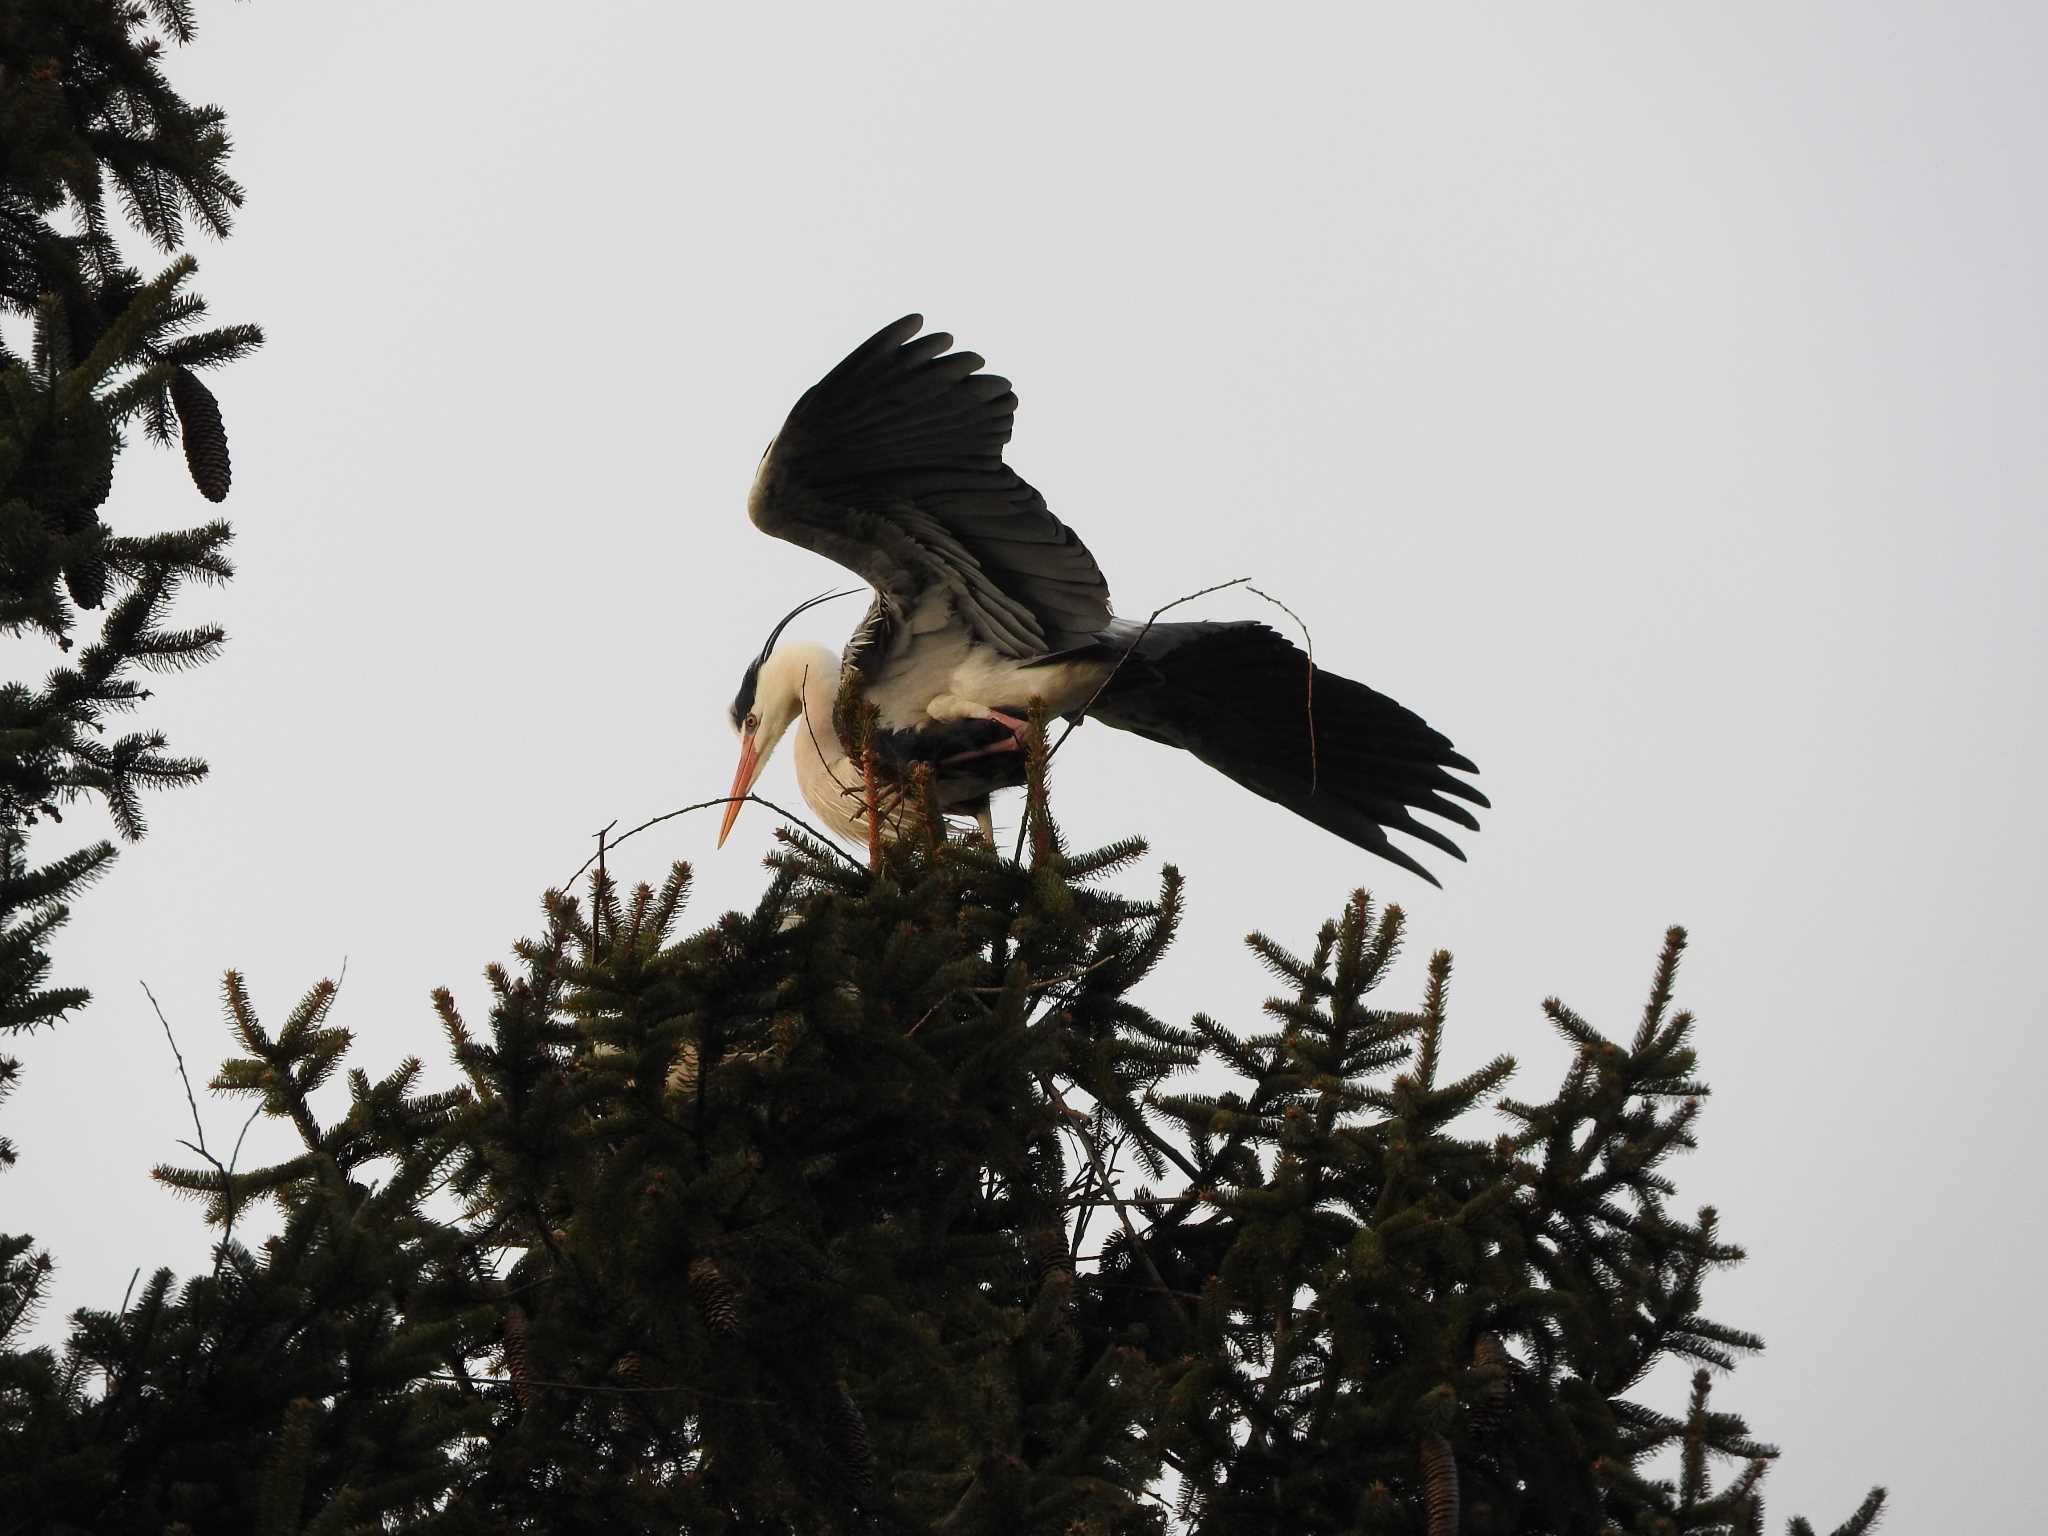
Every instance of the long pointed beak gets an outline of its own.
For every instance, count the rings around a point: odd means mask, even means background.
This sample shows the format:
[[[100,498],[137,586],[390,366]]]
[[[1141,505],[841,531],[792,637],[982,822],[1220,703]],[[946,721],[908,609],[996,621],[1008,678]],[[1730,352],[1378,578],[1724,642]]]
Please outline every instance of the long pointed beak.
[[[757,762],[757,747],[754,733],[749,732],[742,736],[741,755],[716,845],[722,848],[744,804],[744,797],[750,789],[756,772]]]

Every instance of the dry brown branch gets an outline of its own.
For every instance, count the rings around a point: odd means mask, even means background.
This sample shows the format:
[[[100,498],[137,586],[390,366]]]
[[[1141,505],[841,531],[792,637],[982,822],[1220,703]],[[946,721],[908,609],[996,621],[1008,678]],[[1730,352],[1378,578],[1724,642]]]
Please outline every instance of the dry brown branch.
[[[801,829],[845,860],[852,868],[861,869],[859,863],[839,849],[825,834],[790,811],[763,797],[751,793],[743,796],[724,796],[691,804],[651,818],[606,844],[608,849],[615,850],[628,839],[640,832],[683,815],[713,807],[723,807],[736,799],[743,802],[760,804],[792,825]],[[568,879],[557,886],[556,890],[567,890],[598,861],[594,853]]]
[[[802,715],[810,741],[821,765],[825,767],[841,795],[857,792],[855,787],[844,784],[832,762],[824,753],[808,710],[807,695],[809,670],[806,666],[800,690],[804,703]]]
[[[1167,1197],[1118,1197],[1111,1199],[1070,1199],[1064,1203],[1072,1207],[1110,1207],[1120,1204],[1133,1207],[1172,1207],[1200,1202],[1200,1195],[1193,1193]]]
[[[1120,954],[1109,954],[1085,967],[1024,984],[1022,990],[1026,992],[1036,992],[1080,979],[1122,957]],[[1009,990],[1007,986],[997,985],[966,989],[982,995],[999,995]]]
[[[606,867],[607,836],[617,823],[616,817],[595,834],[598,843],[596,888],[593,892],[591,917],[593,957],[599,960],[603,959],[603,899],[608,883],[608,875]]]
[[[1171,1303],[1176,1293],[1167,1284],[1140,1238],[1129,1216],[1129,1208],[1137,1202],[1124,1199],[1115,1188],[1092,1135],[1074,1125],[1076,1121],[1085,1126],[1089,1116],[1070,1108],[1050,1074],[1040,1077],[1041,1087],[1055,1106],[1070,1123],[1066,1128],[1083,1150],[1095,1174],[1099,1186],[1115,1211],[1127,1241],[1143,1265],[1151,1283]]]
[[[1010,990],[1006,985],[953,988],[943,995],[923,1013],[905,1033],[906,1038],[916,1033],[940,1007],[957,996],[969,996],[977,999],[981,996],[1000,995]],[[1085,967],[1025,984],[1022,990],[1028,993],[1042,991],[1080,979],[1121,957],[1115,953],[1103,957]]]
[[[686,1393],[714,1401],[755,1406],[781,1406],[776,1400],[729,1396],[686,1385],[629,1386],[571,1382],[534,1378],[489,1377],[469,1375],[467,1381],[476,1385],[521,1387],[598,1394],[629,1396],[636,1395]],[[429,1373],[422,1379],[457,1382],[461,1379],[449,1373]]]
[[[262,1108],[260,1103],[245,1121],[228,1164],[223,1165],[206,1147],[203,1127],[182,1054],[162,1009],[145,980],[141,983],[171,1047],[195,1129],[197,1144],[179,1138],[179,1144],[203,1158],[221,1178],[221,1198],[224,1217],[222,1236],[214,1251],[213,1276],[217,1277],[230,1245],[239,1206],[233,1195],[232,1178],[247,1131]],[[343,974],[345,979],[346,963],[344,959]]]

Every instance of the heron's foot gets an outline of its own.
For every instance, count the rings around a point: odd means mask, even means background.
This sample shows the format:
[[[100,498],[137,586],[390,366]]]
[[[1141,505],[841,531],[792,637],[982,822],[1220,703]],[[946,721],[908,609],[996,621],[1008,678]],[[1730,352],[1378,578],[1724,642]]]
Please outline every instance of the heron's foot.
[[[1029,722],[995,709],[981,709],[969,718],[984,720],[1003,727],[1008,734],[1001,739],[987,745],[940,759],[940,767],[947,767],[992,756],[1023,750],[1025,734],[1029,728]]]
[[[993,756],[1023,750],[1020,736],[1013,734],[990,745],[940,759],[940,767],[948,767]]]

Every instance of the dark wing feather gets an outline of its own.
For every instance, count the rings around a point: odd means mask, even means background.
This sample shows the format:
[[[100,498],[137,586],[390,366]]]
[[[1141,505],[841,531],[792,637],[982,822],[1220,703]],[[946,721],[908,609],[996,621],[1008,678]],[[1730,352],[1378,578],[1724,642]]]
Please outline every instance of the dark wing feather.
[[[920,337],[921,316],[909,316],[884,329],[858,348],[799,400],[762,462],[749,501],[750,516],[760,529],[834,559],[874,585],[886,608],[903,615],[936,584],[977,636],[1012,657],[1028,659],[1089,644],[1111,621],[1107,586],[1091,554],[1034,490],[1001,461],[1011,434],[1017,399],[1006,380],[979,372],[984,360],[969,352],[948,353],[952,338],[942,332]]]
[[[1263,623],[1197,623],[1154,624],[1117,672],[1092,713],[1106,723],[1188,750],[1248,789],[1435,884],[1435,877],[1387,837],[1388,830],[1402,832],[1462,861],[1464,854],[1448,835],[1413,814],[1419,810],[1473,831],[1478,819],[1459,801],[1485,808],[1486,796],[1456,774],[1477,772],[1472,762],[1414,712],[1363,684],[1316,666],[1310,689],[1308,656]]]

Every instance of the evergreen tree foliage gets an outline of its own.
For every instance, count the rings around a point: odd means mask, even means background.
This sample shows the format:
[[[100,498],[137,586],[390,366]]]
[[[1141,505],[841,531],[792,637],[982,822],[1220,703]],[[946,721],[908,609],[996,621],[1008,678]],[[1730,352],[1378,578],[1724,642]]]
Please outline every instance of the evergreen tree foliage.
[[[84,1000],[76,989],[45,989],[44,937],[64,919],[65,903],[112,858],[110,845],[35,867],[27,855],[28,830],[84,795],[104,800],[124,838],[142,835],[144,792],[197,778],[204,764],[168,753],[160,733],[110,733],[110,721],[149,697],[144,677],[203,663],[223,641],[216,626],[169,627],[168,608],[184,584],[227,579],[225,523],[148,536],[118,534],[103,520],[127,428],[166,442],[179,419],[199,489],[217,501],[227,486],[226,438],[215,402],[193,373],[243,356],[261,341],[255,326],[202,327],[207,305],[190,285],[196,264],[181,251],[190,224],[224,235],[242,192],[223,167],[229,146],[220,109],[188,105],[169,84],[159,62],[164,40],[189,42],[194,20],[186,0],[19,0],[0,10],[0,321],[14,316],[29,345],[21,352],[0,337],[0,633],[43,635],[68,657],[39,684],[13,677],[0,684],[0,1027],[12,1032],[51,1022]],[[149,278],[123,261],[108,204],[111,193],[134,230],[172,260]],[[74,640],[86,610],[104,614],[82,650]]]
[[[0,1412],[18,1456],[0,1474],[0,1509],[31,1530],[910,1532],[1731,1532],[1761,1529],[1761,1481],[1776,1452],[1708,1398],[1708,1382],[1759,1341],[1702,1313],[1707,1275],[1740,1258],[1709,1211],[1678,1215],[1668,1162],[1692,1143],[1701,1097],[1689,1016],[1670,1007],[1683,935],[1669,934],[1642,1022],[1613,1040],[1557,1002],[1547,1008],[1574,1055],[1550,1098],[1502,1098],[1512,1063],[1447,1070],[1448,956],[1434,957],[1419,1007],[1380,1007],[1404,918],[1358,893],[1303,956],[1255,935],[1253,951],[1284,983],[1264,1031],[1157,1019],[1133,995],[1172,940],[1183,892],[1170,867],[1148,901],[1109,888],[1142,845],[1069,852],[1047,812],[1038,748],[1022,858],[949,837],[929,809],[868,865],[790,829],[756,905],[683,934],[689,871],[623,894],[600,867],[586,901],[549,893],[541,932],[488,972],[487,1014],[434,995],[455,1086],[435,1086],[416,1058],[377,1079],[348,1068],[333,986],[323,982],[272,1032],[234,974],[224,992],[234,1051],[211,1087],[291,1129],[290,1155],[246,1170],[209,1152],[156,1178],[199,1203],[219,1234],[211,1274],[153,1277],[117,1312],[79,1312],[67,1347],[5,1357]],[[1658,1407],[1643,1386],[1658,1361],[1700,1366],[1689,1403]],[[1839,1531],[1868,1529],[1877,1496]]]
[[[182,584],[227,578],[224,523],[147,537],[117,535],[102,520],[126,426],[168,442],[172,392],[194,370],[234,360],[261,341],[252,325],[199,329],[207,306],[189,287],[195,264],[179,252],[189,219],[220,235],[241,192],[222,167],[228,146],[219,109],[190,107],[171,89],[157,61],[162,37],[190,39],[190,6],[165,0],[145,7],[94,0],[21,0],[0,10],[0,318],[15,317],[28,334],[23,354],[0,339],[0,631],[39,634],[71,653],[83,610],[104,610],[97,637],[37,686],[18,678],[0,681],[0,1027],[15,1031],[53,1020],[84,999],[77,991],[40,992],[43,935],[62,920],[64,899],[106,866],[107,846],[32,870],[25,849],[26,830],[82,795],[103,797],[124,837],[141,835],[143,791],[189,780],[204,770],[195,760],[167,756],[162,738],[146,731],[107,738],[108,720],[149,696],[140,676],[203,662],[222,640],[217,628],[167,629],[167,609]],[[136,231],[174,259],[151,279],[123,263],[106,203],[110,188]]]
[[[117,533],[106,520],[117,457],[131,428],[168,443],[176,404],[196,484],[215,501],[227,490],[226,440],[217,409],[193,372],[234,360],[261,342],[253,325],[204,328],[205,302],[190,286],[195,263],[181,251],[192,224],[222,236],[242,193],[223,168],[229,146],[220,109],[186,104],[159,65],[164,41],[189,42],[194,22],[188,0],[11,0],[0,8],[0,326],[0,483],[0,633],[46,639],[55,665],[42,679],[0,678],[0,1034],[15,1035],[55,1022],[88,1001],[83,988],[52,984],[47,944],[81,890],[105,872],[116,850],[105,840],[37,863],[29,854],[30,833],[84,796],[103,802],[124,839],[142,836],[144,793],[199,778],[205,764],[170,752],[161,732],[112,728],[150,696],[145,679],[207,661],[224,639],[217,626],[172,627],[168,611],[184,585],[228,578],[225,523],[146,535]],[[18,1338],[43,1295],[51,1262],[24,1237],[0,1236],[0,1342]],[[108,199],[168,264],[149,278],[123,260]],[[0,1052],[0,1099],[16,1085],[19,1061]],[[34,1368],[34,1357],[9,1356],[7,1370]],[[13,1162],[13,1148],[0,1138],[0,1168]]]

